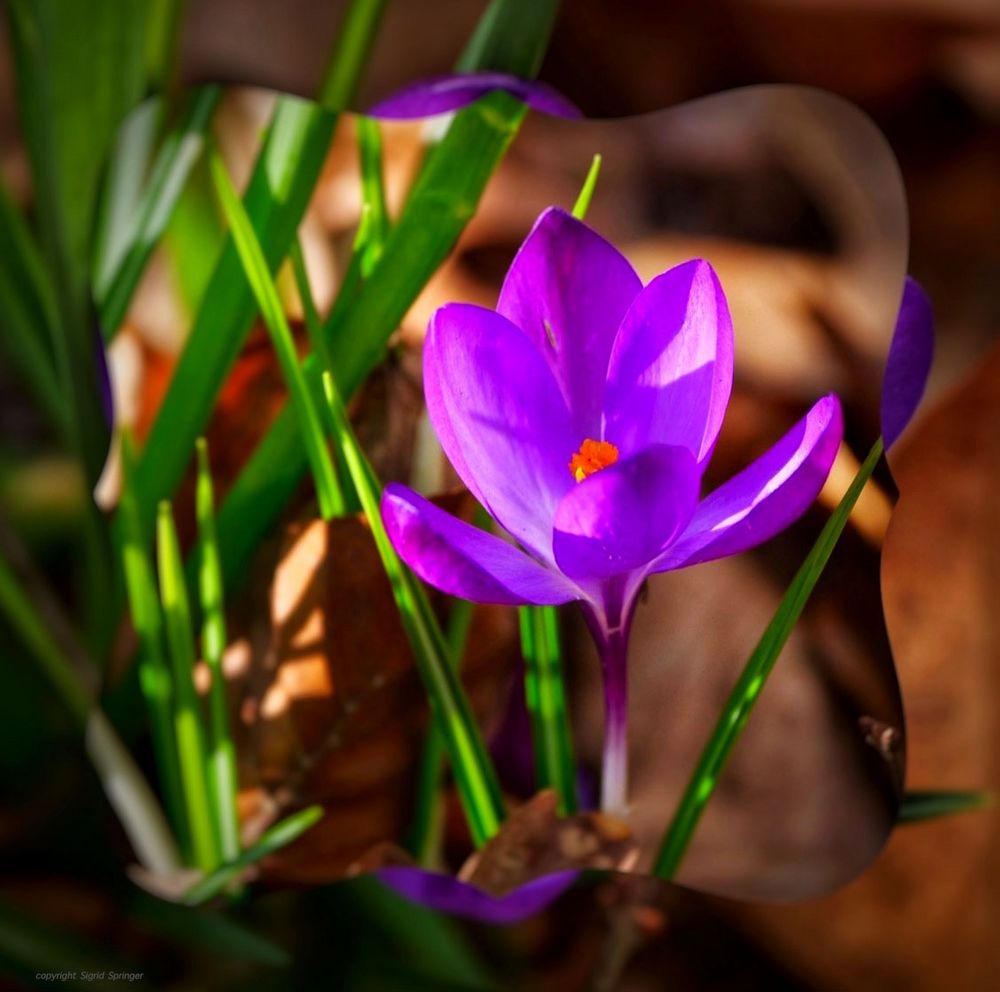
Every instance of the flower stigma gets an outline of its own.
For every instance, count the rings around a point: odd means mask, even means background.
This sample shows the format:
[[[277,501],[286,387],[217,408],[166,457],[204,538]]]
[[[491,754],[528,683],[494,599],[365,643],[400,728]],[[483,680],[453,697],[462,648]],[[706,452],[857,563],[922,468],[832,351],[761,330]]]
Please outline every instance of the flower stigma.
[[[568,465],[569,470],[578,483],[593,474],[613,464],[618,460],[619,454],[618,448],[612,443],[605,441],[598,441],[588,438],[582,442],[579,449],[572,457]]]

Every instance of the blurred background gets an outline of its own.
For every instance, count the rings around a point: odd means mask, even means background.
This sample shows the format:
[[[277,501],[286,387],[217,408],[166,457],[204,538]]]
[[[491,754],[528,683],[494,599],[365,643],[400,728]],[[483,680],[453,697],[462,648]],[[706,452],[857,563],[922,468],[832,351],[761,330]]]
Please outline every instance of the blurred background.
[[[980,990],[999,987],[997,813],[986,812],[898,829],[860,878],[825,896],[875,856],[889,827],[902,757],[879,755],[857,726],[863,715],[903,731],[892,660],[905,703],[907,788],[998,788],[997,518],[1000,292],[1000,9],[995,2],[922,0],[659,3],[576,0],[564,5],[540,76],[595,117],[645,116],[629,122],[575,123],[532,118],[516,141],[457,251],[404,321],[388,363],[373,377],[354,416],[382,478],[421,478],[428,491],[453,483],[439,463],[413,465],[420,443],[419,342],[430,311],[446,299],[491,303],[510,258],[541,207],[571,204],[594,151],[606,159],[589,220],[627,253],[645,279],[684,258],[703,253],[719,269],[737,320],[739,382],[713,471],[722,480],[774,440],[821,391],[838,390],[848,408],[848,439],[824,502],[831,507],[876,432],[879,378],[902,272],[913,272],[936,304],[939,348],[930,398],[892,456],[895,482],[884,471],[859,510],[703,824],[682,880],[742,899],[594,881],[525,925],[499,932],[388,903],[366,882],[328,886],[371,844],[400,829],[421,721],[402,634],[378,622],[392,612],[377,563],[354,520],[318,528],[306,495],[253,566],[237,610],[229,661],[233,710],[241,714],[241,814],[247,822],[318,798],[332,815],[264,869],[272,893],[241,909],[244,923],[294,951],[300,985],[318,977],[340,988],[478,987],[475,968],[439,974],[466,947],[510,988],[576,989],[627,959],[615,988]],[[108,841],[109,817],[29,674],[13,672],[4,725],[3,909],[152,965],[162,987],[286,987],[264,947],[242,947],[239,933],[205,931],[200,953],[167,908],[119,880],[123,840]],[[824,519],[821,508],[761,554],[671,577],[653,585],[633,645],[636,831],[657,833],[726,688]],[[343,7],[332,3],[187,0],[179,39],[186,82],[221,81],[312,94]],[[183,268],[164,251],[149,271],[112,358],[118,403],[141,437],[157,407],[189,321]],[[390,3],[357,105],[362,109],[410,79],[448,71],[483,9],[471,0]],[[356,148],[341,127],[302,233],[319,306],[329,305],[358,216]],[[227,385],[209,435],[222,492],[278,405],[281,385],[260,328]],[[515,621],[504,611],[480,610],[467,671],[480,716],[495,735],[516,734],[517,713],[507,703],[517,664]],[[337,666],[347,658],[378,658],[394,678],[390,694],[334,747],[331,761],[303,767],[353,693],[364,694]],[[227,92],[217,118],[217,139],[236,179],[249,168],[272,97],[244,87]],[[597,763],[598,696],[583,636],[571,627],[576,738],[586,761]],[[30,197],[5,43],[0,126],[4,173],[16,194]],[[59,477],[47,474],[41,510],[32,489],[4,492],[3,512],[44,541],[58,512]],[[419,156],[420,126],[386,127],[389,210],[397,206]],[[32,419],[5,376],[0,418],[15,461],[38,443]],[[664,114],[650,113],[729,88],[762,84],[815,86],[858,105],[887,139],[841,102],[814,93],[756,90]],[[349,555],[361,596],[350,601],[328,549]],[[20,699],[31,699],[46,718],[26,717]]]

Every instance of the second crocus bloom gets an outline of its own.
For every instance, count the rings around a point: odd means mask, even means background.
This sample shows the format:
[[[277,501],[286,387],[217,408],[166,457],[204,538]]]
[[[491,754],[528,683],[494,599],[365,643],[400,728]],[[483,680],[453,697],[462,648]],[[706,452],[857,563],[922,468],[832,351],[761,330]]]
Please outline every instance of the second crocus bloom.
[[[717,439],[731,392],[733,372],[733,328],[722,286],[708,262],[693,260],[666,271],[644,286],[623,254],[586,225],[554,207],[541,215],[516,256],[505,279],[495,311],[467,304],[448,304],[431,319],[424,351],[425,394],[430,418],[447,456],[466,485],[515,544],[452,517],[403,485],[387,486],[381,507],[387,529],[400,556],[427,582],[453,595],[479,602],[510,604],[557,604],[579,600],[601,656],[607,697],[601,807],[621,813],[626,805],[626,655],[629,629],[639,590],[648,575],[746,551],[786,528],[810,506],[824,483],[842,437],[842,414],[836,396],[824,396],[774,447],[722,486],[701,498],[701,479]]]

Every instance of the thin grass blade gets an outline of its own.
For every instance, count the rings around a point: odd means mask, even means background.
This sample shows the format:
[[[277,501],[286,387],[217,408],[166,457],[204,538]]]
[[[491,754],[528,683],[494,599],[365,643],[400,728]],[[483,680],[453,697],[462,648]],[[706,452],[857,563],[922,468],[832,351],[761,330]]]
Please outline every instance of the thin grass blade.
[[[218,155],[213,153],[211,160],[212,173],[220,203],[230,225],[231,234],[246,275],[268,331],[284,378],[288,387],[315,482],[321,514],[325,520],[343,513],[344,501],[328,450],[319,410],[315,404],[299,360],[294,340],[266,258],[254,232],[252,224]]]
[[[208,703],[209,781],[221,859],[227,861],[234,859],[240,852],[239,824],[236,805],[238,782],[235,750],[230,726],[222,661],[226,643],[226,632],[224,612],[224,595],[214,517],[214,494],[206,441],[202,438],[197,441],[198,471],[196,485],[196,510],[199,538],[199,593],[202,621],[202,654],[211,675]]]
[[[355,436],[331,375],[326,371],[323,381],[335,439],[360,500],[387,575],[436,721],[441,730],[455,777],[460,799],[475,843],[480,846],[496,832],[504,816],[503,802],[497,778],[469,703],[450,657],[447,644],[420,583],[399,559],[385,531],[379,506],[381,488]]]
[[[306,808],[286,818],[264,832],[258,840],[235,859],[220,866],[200,880],[183,895],[182,902],[190,906],[199,905],[219,894],[244,871],[255,863],[290,844],[317,823],[324,814],[322,806],[315,805]]]
[[[386,203],[383,176],[383,156],[381,134],[377,120],[359,115],[356,123],[361,162],[361,180],[363,209],[355,249],[359,256],[361,278],[368,278],[380,258],[390,226]]]
[[[996,804],[996,796],[989,792],[970,790],[913,790],[905,793],[902,799],[896,820],[901,824],[910,824],[973,811],[993,808]]]
[[[428,727],[419,768],[414,812],[407,840],[406,847],[420,864],[426,867],[440,867],[443,820],[442,779],[447,750],[440,726],[433,720]],[[459,673],[475,605],[466,600],[454,600],[445,631],[445,637],[451,662]]]
[[[559,815],[569,815],[577,811],[576,776],[564,681],[558,612],[555,608],[527,606],[518,609],[522,649],[525,667],[525,698],[530,720],[537,788],[554,788],[558,797]]]
[[[663,839],[654,867],[654,874],[665,879],[673,878],[683,858],[698,822],[715,789],[730,754],[744,728],[764,685],[827,563],[845,527],[851,511],[882,455],[883,445],[880,438],[872,448],[784,595],[773,618],[744,668],[701,755]]]
[[[132,622],[139,639],[138,670],[140,687],[149,715],[154,754],[166,807],[182,849],[190,859],[193,845],[187,821],[173,721],[173,679],[165,652],[163,619],[148,544],[142,539],[131,483],[134,461],[131,439],[126,435],[122,439],[123,483],[120,503],[122,527],[121,553],[126,590]]]
[[[219,864],[219,847],[211,810],[201,704],[194,684],[195,648],[182,559],[170,504],[163,500],[159,509],[157,524],[158,565],[161,601],[173,674],[173,719],[181,781],[194,865],[206,871],[214,869]]]

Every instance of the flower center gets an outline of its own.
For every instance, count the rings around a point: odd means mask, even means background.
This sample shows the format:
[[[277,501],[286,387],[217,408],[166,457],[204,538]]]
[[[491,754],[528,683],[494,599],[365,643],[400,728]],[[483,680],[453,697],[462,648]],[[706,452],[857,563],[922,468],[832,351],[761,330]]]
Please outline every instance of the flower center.
[[[616,446],[606,441],[598,441],[588,438],[582,442],[579,449],[572,457],[568,465],[569,470],[578,483],[593,474],[613,464],[618,460],[619,452]]]

